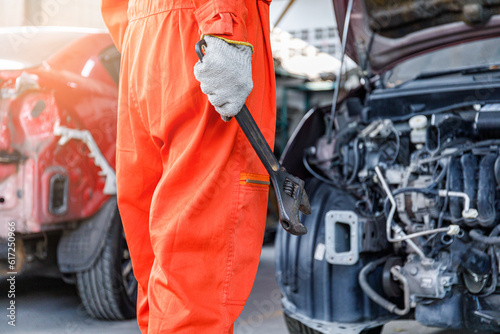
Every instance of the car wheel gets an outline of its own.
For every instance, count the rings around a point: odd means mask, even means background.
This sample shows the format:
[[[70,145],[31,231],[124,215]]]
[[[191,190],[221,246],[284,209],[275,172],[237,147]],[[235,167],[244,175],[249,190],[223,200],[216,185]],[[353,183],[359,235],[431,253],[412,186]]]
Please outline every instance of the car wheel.
[[[137,290],[137,282],[133,273],[132,266],[119,214],[117,214],[114,219],[106,237],[106,241],[101,254],[90,269],[76,274],[77,289],[83,305],[88,314],[96,319],[115,320],[131,319],[135,317]]]

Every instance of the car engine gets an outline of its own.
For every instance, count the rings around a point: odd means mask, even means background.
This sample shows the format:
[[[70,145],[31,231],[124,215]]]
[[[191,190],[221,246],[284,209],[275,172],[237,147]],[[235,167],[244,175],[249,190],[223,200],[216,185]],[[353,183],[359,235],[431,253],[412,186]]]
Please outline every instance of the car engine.
[[[362,253],[379,252],[377,257],[363,265],[358,275],[358,282],[362,290],[372,301],[393,314],[403,317],[415,307],[415,318],[422,324],[440,327],[498,329],[500,324],[500,296],[497,292],[500,255],[499,193],[500,183],[500,104],[485,104],[462,109],[405,118],[379,119],[366,122],[350,118],[346,109],[337,116],[335,130],[322,136],[315,145],[306,150],[303,162],[309,172],[324,183],[330,184],[352,198],[352,206],[347,205],[340,210],[330,210],[325,215],[325,237],[326,259],[330,264],[347,265],[356,263]],[[380,287],[372,287],[370,277],[377,269],[380,273]]]

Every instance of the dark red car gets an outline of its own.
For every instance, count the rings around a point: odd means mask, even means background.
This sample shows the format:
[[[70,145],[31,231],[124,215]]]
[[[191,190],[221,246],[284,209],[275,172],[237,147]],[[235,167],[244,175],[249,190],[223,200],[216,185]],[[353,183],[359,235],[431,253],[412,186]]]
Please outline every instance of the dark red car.
[[[104,319],[123,319],[135,316],[135,298],[137,289],[116,203],[115,156],[117,91],[120,56],[107,32],[86,29],[34,27],[0,28],[0,146],[0,217],[1,275],[29,274],[61,277],[67,282],[76,284],[84,306],[91,316]]]

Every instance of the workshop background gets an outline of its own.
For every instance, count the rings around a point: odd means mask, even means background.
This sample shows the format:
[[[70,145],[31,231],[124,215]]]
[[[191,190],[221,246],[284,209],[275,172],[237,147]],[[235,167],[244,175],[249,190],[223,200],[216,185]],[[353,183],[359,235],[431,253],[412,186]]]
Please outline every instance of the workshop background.
[[[20,26],[24,25],[35,26],[72,26],[98,28],[105,29],[104,23],[100,14],[100,0],[4,0],[0,0],[0,26]]]
[[[295,128],[302,115],[312,106],[330,103],[334,85],[333,81],[340,65],[339,59],[341,52],[340,42],[334,18],[332,2],[328,0],[315,0],[313,7],[308,0],[296,0],[290,7],[288,0],[274,0],[271,6],[271,24],[279,23],[272,32],[272,45],[277,75],[277,105],[278,115],[276,148],[278,155],[285,145],[291,129]],[[0,0],[0,26],[67,26],[106,29],[100,13],[100,0]],[[347,88],[357,84],[356,76],[346,82]],[[347,62],[346,71],[355,69],[353,62]],[[29,35],[29,30],[26,35],[18,38],[24,38]]]

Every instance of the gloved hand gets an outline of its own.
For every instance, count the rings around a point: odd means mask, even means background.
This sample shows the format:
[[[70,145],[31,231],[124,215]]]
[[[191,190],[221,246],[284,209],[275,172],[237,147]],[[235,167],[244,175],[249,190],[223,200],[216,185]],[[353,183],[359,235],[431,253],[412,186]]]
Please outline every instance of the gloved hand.
[[[252,77],[251,60],[253,50],[250,44],[245,43],[241,44],[234,44],[217,37],[206,35],[204,39],[206,43],[205,54],[202,61],[198,61],[194,68],[194,73],[196,78],[201,84],[201,91],[207,95],[210,102],[221,116],[223,120],[228,121],[240,111],[253,87]]]

